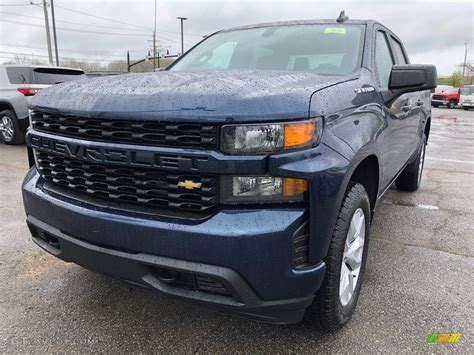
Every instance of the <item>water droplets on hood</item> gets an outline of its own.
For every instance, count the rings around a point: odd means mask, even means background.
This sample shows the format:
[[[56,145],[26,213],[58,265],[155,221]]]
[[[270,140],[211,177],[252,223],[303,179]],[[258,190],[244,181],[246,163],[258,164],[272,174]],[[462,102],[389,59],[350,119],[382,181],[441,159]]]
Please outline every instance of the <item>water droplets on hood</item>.
[[[172,71],[138,74],[128,74],[73,81],[51,87],[34,97],[31,106],[55,109],[76,114],[101,117],[126,115],[139,117],[145,119],[187,119],[195,121],[204,116],[221,121],[229,118],[240,119],[268,118],[277,119],[281,117],[303,117],[307,115],[309,102],[312,93],[338,79],[319,76],[309,73],[300,73],[269,71],[236,70],[232,71],[192,72]]]

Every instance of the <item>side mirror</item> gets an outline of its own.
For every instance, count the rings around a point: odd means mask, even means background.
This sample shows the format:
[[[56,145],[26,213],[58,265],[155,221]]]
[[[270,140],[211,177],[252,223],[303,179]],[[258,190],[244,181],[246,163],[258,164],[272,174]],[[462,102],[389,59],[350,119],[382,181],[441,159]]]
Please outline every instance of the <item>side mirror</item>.
[[[392,102],[398,97],[405,93],[434,89],[437,84],[437,71],[435,65],[404,64],[400,65],[394,65],[392,68],[389,83],[389,88],[384,94],[385,102],[390,103]]]

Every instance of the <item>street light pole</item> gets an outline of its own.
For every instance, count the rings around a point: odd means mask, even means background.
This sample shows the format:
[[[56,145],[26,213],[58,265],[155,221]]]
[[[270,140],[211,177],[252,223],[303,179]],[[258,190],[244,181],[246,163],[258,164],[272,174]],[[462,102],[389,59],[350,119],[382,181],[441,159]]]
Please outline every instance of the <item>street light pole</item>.
[[[181,23],[181,56],[184,52],[184,44],[183,27],[183,21],[188,19],[185,17],[177,17],[177,19],[179,19]]]
[[[51,43],[50,35],[49,22],[48,16],[47,5],[46,0],[43,0],[43,4],[45,23],[46,32],[47,44],[48,52],[49,64],[53,64],[52,54]]]
[[[463,66],[463,70],[462,74],[463,78],[465,77],[465,73],[467,64],[467,51],[468,43],[466,40],[464,44],[465,46],[465,50]]]
[[[53,37],[55,52],[56,66],[60,66],[59,65],[58,49],[57,42],[56,28],[55,19],[54,4],[54,0],[50,0],[51,5],[52,19],[53,33]]]

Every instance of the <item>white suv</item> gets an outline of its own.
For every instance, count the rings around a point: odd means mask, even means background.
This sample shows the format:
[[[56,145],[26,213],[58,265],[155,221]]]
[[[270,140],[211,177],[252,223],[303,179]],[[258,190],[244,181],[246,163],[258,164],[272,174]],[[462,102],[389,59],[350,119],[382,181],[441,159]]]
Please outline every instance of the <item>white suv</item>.
[[[469,85],[463,87],[460,93],[460,98],[463,109],[468,110],[471,108],[474,108],[474,85]]]
[[[7,144],[20,144],[24,142],[24,137],[28,124],[28,99],[42,89],[51,85],[67,81],[86,78],[84,71],[79,69],[45,66],[5,65],[0,65],[0,140]]]

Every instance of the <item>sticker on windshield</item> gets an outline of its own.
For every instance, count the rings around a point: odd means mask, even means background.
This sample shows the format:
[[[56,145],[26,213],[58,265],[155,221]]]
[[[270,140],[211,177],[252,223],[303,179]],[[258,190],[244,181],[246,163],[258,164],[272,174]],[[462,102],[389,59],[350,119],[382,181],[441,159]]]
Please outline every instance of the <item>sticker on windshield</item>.
[[[346,28],[341,27],[337,27],[335,28],[325,28],[324,30],[324,34],[338,34],[345,35],[346,33]]]

